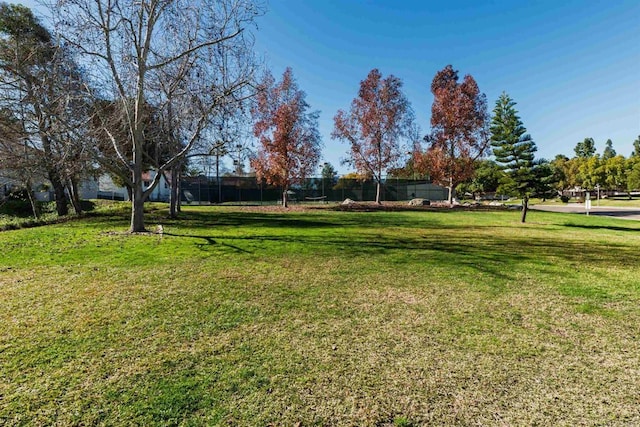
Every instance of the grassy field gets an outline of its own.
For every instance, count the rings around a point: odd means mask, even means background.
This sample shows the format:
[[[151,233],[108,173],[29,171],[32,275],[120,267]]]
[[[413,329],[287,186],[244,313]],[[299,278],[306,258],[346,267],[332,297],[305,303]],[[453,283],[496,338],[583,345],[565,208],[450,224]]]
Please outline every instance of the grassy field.
[[[520,225],[518,211],[341,212],[325,209],[301,212],[230,207],[187,208],[181,221],[166,220],[166,211],[156,209],[148,215],[148,225],[164,224],[164,235],[127,235],[127,210],[115,211],[65,223],[0,233],[0,425],[178,425],[308,426],[528,425],[639,425],[640,413],[640,222],[531,211],[528,224]]]

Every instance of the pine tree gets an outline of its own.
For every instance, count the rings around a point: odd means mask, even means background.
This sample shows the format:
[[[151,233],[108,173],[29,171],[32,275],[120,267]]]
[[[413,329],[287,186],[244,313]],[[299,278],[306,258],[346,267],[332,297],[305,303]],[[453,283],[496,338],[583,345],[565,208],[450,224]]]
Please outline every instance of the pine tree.
[[[633,151],[631,155],[631,157],[635,157],[640,156],[640,134],[633,143],[634,150]]]
[[[536,182],[539,178],[534,170],[534,154],[537,150],[535,143],[528,134],[514,107],[516,104],[504,91],[496,103],[490,129],[491,133],[491,143],[496,161],[500,163],[508,178],[508,182],[503,186],[522,198],[523,207],[521,220],[524,224],[526,220],[529,198],[537,186]]]
[[[576,157],[581,158],[589,158],[595,155],[596,151],[594,138],[587,137],[589,138],[585,138],[583,142],[578,142],[574,150]]]
[[[603,157],[602,155],[603,160],[607,160],[616,156],[617,154],[615,150],[613,147],[611,139],[608,139],[606,142],[604,151],[603,152]]]

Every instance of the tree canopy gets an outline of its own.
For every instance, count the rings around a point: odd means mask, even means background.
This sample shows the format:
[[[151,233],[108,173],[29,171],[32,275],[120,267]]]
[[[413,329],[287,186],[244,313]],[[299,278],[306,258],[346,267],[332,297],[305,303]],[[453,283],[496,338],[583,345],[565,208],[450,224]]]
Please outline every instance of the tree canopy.
[[[370,174],[377,183],[376,203],[380,203],[382,177],[382,173],[392,168],[402,156],[402,150],[400,144],[401,139],[409,137],[413,121],[413,114],[409,103],[402,90],[402,80],[392,75],[384,77],[378,69],[372,69],[360,84],[358,95],[354,98],[348,111],[339,110],[334,118],[334,129],[332,133],[332,138],[347,142],[350,147],[349,158],[345,161],[355,167],[357,172],[361,174]]]
[[[418,168],[429,172],[433,180],[449,188],[448,202],[452,204],[453,190],[457,184],[466,180],[473,175],[475,161],[485,155],[489,144],[488,123],[489,118],[485,95],[481,93],[475,79],[470,75],[466,75],[460,83],[458,72],[450,64],[436,73],[431,85],[431,91],[434,96],[431,112],[431,131],[427,151],[418,156],[416,164]]]
[[[54,44],[52,35],[27,7],[0,2],[0,105],[11,113],[24,136],[24,142],[32,148],[31,153],[40,153],[35,159],[46,172],[56,195],[56,208],[59,215],[68,214],[67,194],[71,194],[77,213],[81,210],[76,189],[78,179],[88,164],[83,135],[86,103],[83,94],[83,76],[68,48]]]
[[[254,117],[254,134],[259,140],[258,154],[251,162],[258,177],[266,179],[267,183],[281,186],[283,190],[283,206],[287,208],[288,192],[291,184],[299,181],[312,174],[319,161],[321,152],[321,141],[318,129],[318,113],[309,109],[305,93],[298,88],[291,69],[287,67],[280,82],[276,82],[272,75],[268,72],[260,86],[252,112]]]
[[[585,140],[577,143],[574,150],[576,157],[585,158],[591,157],[596,153],[595,142],[593,138],[587,138],[583,139]]]
[[[605,144],[605,148],[603,152],[602,159],[607,160],[611,158],[616,156],[616,152],[614,148],[613,150],[613,144],[611,140],[612,139],[608,139]]]

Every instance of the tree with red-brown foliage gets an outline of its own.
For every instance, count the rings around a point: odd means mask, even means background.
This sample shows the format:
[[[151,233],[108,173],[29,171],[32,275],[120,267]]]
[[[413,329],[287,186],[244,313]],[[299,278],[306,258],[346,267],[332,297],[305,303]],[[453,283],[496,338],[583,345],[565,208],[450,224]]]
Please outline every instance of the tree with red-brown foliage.
[[[254,119],[254,134],[259,140],[259,146],[256,158],[251,161],[251,165],[255,169],[258,179],[264,179],[270,184],[282,187],[283,193],[283,206],[287,207],[288,191],[291,185],[301,181],[312,173],[317,166],[321,155],[321,139],[318,129],[318,112],[308,112],[309,106],[305,99],[305,93],[299,89],[293,75],[291,68],[286,68],[281,81],[276,83],[272,75],[268,72],[260,86],[252,112]]]
[[[473,176],[475,161],[485,155],[489,146],[489,138],[488,125],[489,117],[485,95],[481,93],[475,80],[471,75],[466,75],[460,84],[458,72],[449,65],[436,74],[431,85],[431,91],[434,96],[431,119],[431,134],[428,139],[429,145],[425,153],[416,153],[416,167],[429,173],[433,181],[445,186],[449,190],[448,201],[451,205],[453,199],[453,188]]]
[[[393,168],[402,155],[400,144],[401,138],[408,137],[410,132],[413,119],[413,114],[409,103],[402,91],[402,80],[392,75],[383,78],[379,70],[373,69],[369,73],[366,79],[361,81],[358,96],[352,100],[350,111],[339,110],[334,118],[334,129],[332,133],[332,138],[348,142],[351,148],[350,157],[346,162],[354,166],[359,174],[372,176],[377,183],[376,203],[380,203],[381,184],[383,171]]]

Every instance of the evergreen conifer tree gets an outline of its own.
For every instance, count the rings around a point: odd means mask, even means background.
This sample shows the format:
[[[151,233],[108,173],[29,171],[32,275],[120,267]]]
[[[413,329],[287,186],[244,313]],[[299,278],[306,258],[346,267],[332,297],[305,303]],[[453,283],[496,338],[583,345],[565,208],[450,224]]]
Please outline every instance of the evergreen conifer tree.
[[[633,157],[640,156],[640,134],[633,143],[633,145],[634,149],[631,155],[631,157]]]
[[[515,107],[516,103],[504,91],[497,101],[494,110],[490,129],[491,133],[491,143],[496,162],[500,164],[505,172],[508,180],[502,187],[522,198],[523,209],[521,221],[525,223],[526,219],[529,198],[537,186],[536,182],[539,178],[535,172],[534,154],[537,150],[535,143],[527,133]]]
[[[603,160],[607,160],[616,156],[617,154],[615,150],[613,147],[611,139],[608,139],[606,142],[604,151],[603,152],[603,157],[602,155]]]

